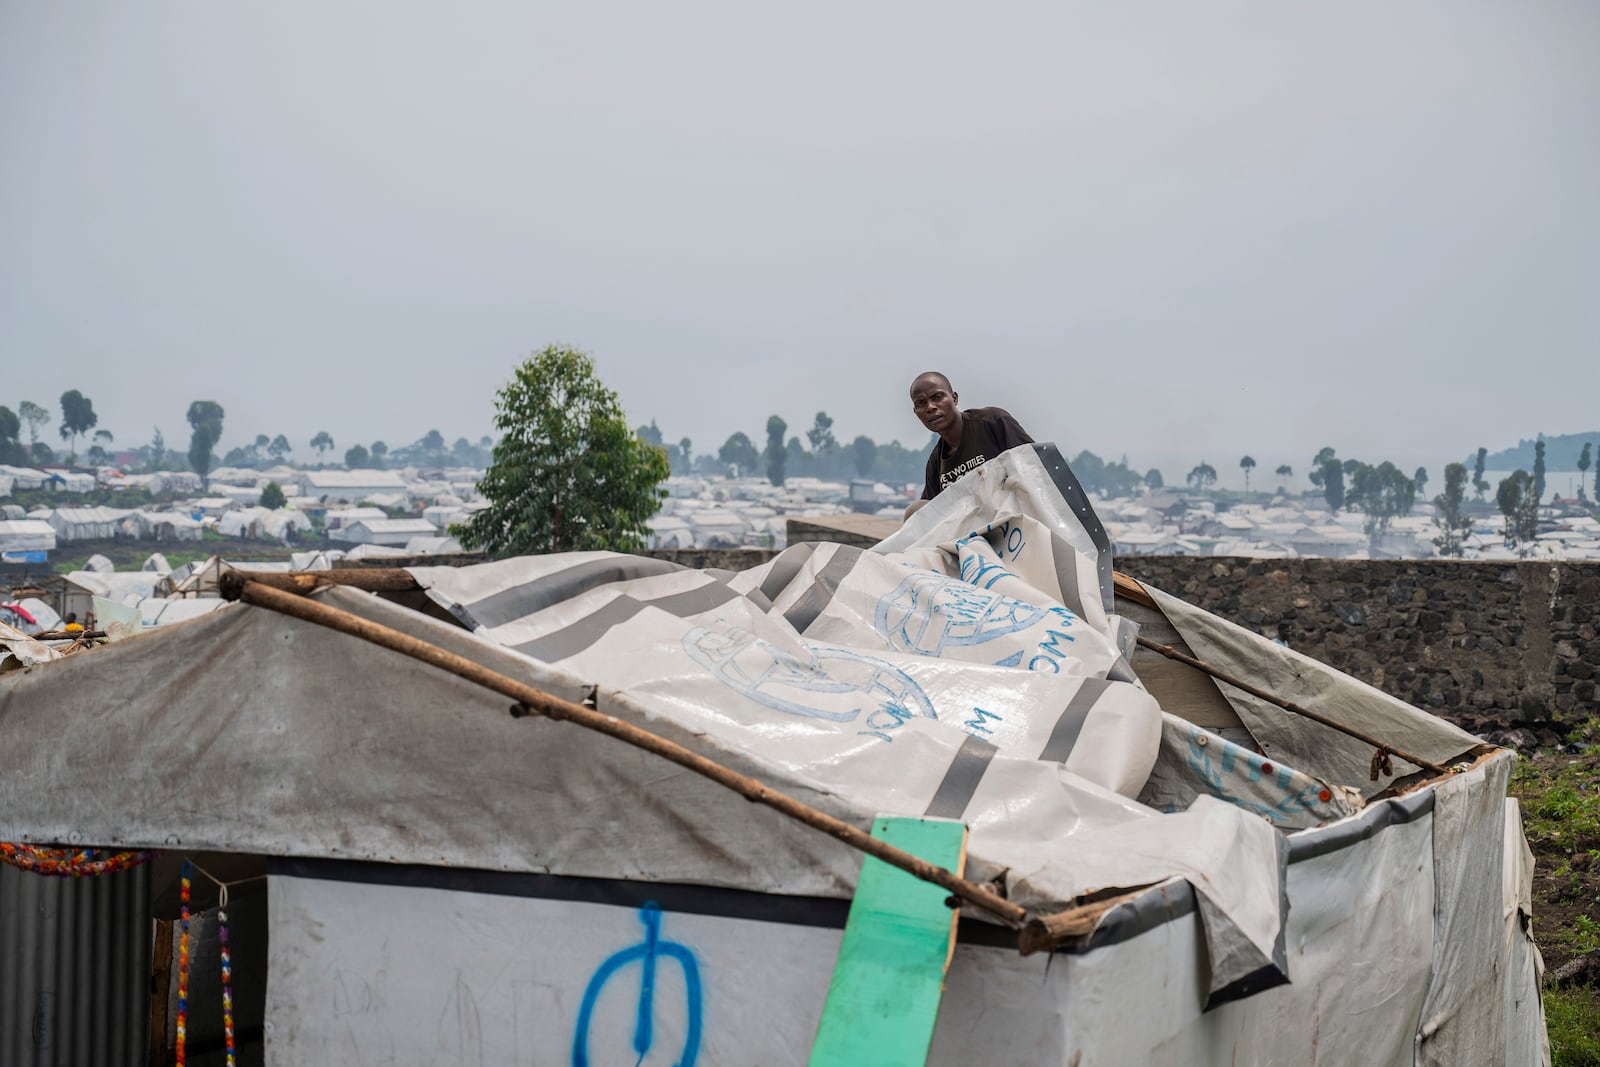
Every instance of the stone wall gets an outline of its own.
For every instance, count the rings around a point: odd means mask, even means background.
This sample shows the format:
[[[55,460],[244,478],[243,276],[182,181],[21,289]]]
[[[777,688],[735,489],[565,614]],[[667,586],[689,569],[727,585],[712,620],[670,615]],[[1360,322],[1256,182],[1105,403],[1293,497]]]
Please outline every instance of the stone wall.
[[[1600,563],[1488,563],[1430,560],[1344,560],[1304,559],[1269,561],[1208,557],[1124,557],[1116,569],[1343,670],[1417,706],[1435,712],[1481,734],[1527,727],[1547,745],[1564,738],[1578,725],[1600,713],[1594,676],[1600,668],[1600,642],[1594,641],[1600,618]]]

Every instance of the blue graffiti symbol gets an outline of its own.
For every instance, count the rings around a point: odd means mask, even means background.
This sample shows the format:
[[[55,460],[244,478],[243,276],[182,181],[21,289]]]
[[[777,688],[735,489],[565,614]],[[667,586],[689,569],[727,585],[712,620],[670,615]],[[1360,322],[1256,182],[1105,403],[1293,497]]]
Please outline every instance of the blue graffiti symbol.
[[[641,983],[633,1043],[641,1063],[653,1044],[653,1002],[658,956],[677,961],[683,972],[686,993],[688,1024],[683,1049],[676,1067],[693,1067],[697,1060],[701,1029],[702,993],[697,964],[691,950],[679,943],[659,940],[661,918],[660,907],[654,902],[648,902],[640,909],[639,916],[646,929],[645,941],[615,953],[602,964],[588,983],[581,1003],[572,1055],[573,1067],[589,1067],[588,1038],[595,1004],[604,986],[621,968],[635,961],[641,962]]]

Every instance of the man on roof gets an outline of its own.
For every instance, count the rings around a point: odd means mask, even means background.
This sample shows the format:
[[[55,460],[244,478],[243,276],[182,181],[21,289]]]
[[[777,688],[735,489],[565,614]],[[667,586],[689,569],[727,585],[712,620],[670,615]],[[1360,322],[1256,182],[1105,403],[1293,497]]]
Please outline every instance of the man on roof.
[[[910,394],[914,412],[923,425],[940,436],[927,461],[922,501],[930,500],[958,479],[1003,452],[1019,445],[1033,443],[1033,439],[1006,410],[996,407],[979,407],[963,411],[957,408],[959,397],[946,376],[935,370],[918,375],[911,385]],[[922,504],[919,500],[907,512],[907,517]]]

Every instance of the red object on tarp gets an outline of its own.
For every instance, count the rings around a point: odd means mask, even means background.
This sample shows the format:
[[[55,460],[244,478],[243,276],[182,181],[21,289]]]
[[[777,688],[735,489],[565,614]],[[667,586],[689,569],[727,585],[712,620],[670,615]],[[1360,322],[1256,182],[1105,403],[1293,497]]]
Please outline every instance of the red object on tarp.
[[[0,607],[13,612],[26,622],[32,625],[38,625],[37,620],[27,610],[22,608],[19,604],[13,603],[0,604]]]

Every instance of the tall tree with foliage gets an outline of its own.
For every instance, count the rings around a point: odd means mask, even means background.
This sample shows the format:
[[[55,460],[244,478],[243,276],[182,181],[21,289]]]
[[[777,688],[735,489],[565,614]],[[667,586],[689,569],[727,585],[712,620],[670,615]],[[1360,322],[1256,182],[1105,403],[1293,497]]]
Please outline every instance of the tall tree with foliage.
[[[1157,491],[1164,488],[1164,479],[1159,469],[1153,467],[1145,472],[1143,479],[1145,486],[1152,491]]]
[[[650,424],[637,427],[635,431],[636,435],[646,443],[658,447],[664,447],[664,437],[653,418]]]
[[[1375,467],[1364,463],[1357,463],[1352,472],[1351,489],[1347,499],[1349,505],[1362,511],[1365,517],[1363,526],[1371,548],[1376,550],[1394,518],[1408,514],[1415,501],[1416,484],[1389,460]]]
[[[328,432],[324,430],[317,433],[310,441],[310,445],[318,454],[319,464],[324,453],[335,448],[335,441]]]
[[[370,468],[370,454],[365,447],[359,443],[346,450],[344,458],[346,468],[351,470],[366,469]]]
[[[1203,492],[1216,482],[1217,476],[1215,469],[1203,460],[1200,464],[1193,468],[1186,477],[1188,484],[1198,492]]]
[[[21,422],[28,427],[30,447],[35,446],[39,443],[39,429],[50,422],[50,413],[46,408],[29,400],[22,400],[19,405],[17,413]]]
[[[268,451],[273,460],[278,463],[282,463],[292,452],[292,447],[285,434],[277,434],[268,445]]]
[[[91,401],[78,390],[74,389],[63,393],[60,398],[60,405],[62,414],[58,431],[62,441],[71,440],[70,453],[72,462],[76,460],[76,441],[78,436],[89,431],[96,425],[98,420]]]
[[[385,466],[385,459],[389,450],[387,445],[382,439],[373,442],[369,450],[370,460],[374,467],[381,469]]]
[[[1578,481],[1578,493],[1580,501],[1585,498],[1585,484],[1586,474],[1592,462],[1592,442],[1585,442],[1576,463],[1580,475]]]
[[[188,457],[191,469],[202,477],[202,485],[209,485],[209,474],[214,464],[213,448],[220,439],[225,412],[221,405],[211,400],[198,400],[191,403],[185,416],[192,428]]]
[[[598,377],[591,357],[579,349],[554,344],[534,354],[517,368],[514,378],[496,394],[495,428],[502,433],[479,490],[490,506],[475,513],[465,527],[456,528],[464,546],[504,554],[608,549],[629,552],[643,548],[649,520],[660,508],[660,485],[671,471],[664,451],[641,440],[628,424],[617,397]]]
[[[0,462],[11,464],[20,464],[24,462],[24,451],[21,441],[22,419],[7,406],[0,405]]]
[[[1534,497],[1536,502],[1543,502],[1546,486],[1546,442],[1541,438],[1535,443],[1535,457],[1533,467],[1532,480]]]
[[[767,478],[772,485],[779,487],[784,486],[787,458],[787,451],[785,443],[787,424],[779,415],[771,415],[767,423],[767,443],[764,453]]]
[[[736,468],[740,476],[750,476],[760,469],[761,456],[748,436],[741,431],[731,434],[718,451],[718,458],[721,463],[730,468]]]
[[[287,500],[284,491],[276,481],[268,481],[264,487],[258,501],[259,506],[274,510],[280,509],[286,506]]]
[[[1519,468],[1499,483],[1496,499],[1497,505],[1505,518],[1505,538],[1508,546],[1519,550],[1520,554],[1527,555],[1537,538],[1537,515],[1538,499],[1534,492],[1532,476]]]
[[[1291,466],[1287,464],[1282,464],[1274,471],[1280,480],[1280,489],[1286,489],[1286,484],[1288,479],[1293,476],[1293,471]]]
[[[1441,533],[1434,541],[1443,557],[1459,557],[1463,555],[1464,536],[1472,527],[1472,521],[1462,514],[1468,471],[1463,463],[1451,463],[1446,466],[1444,491],[1434,499]]]
[[[1245,490],[1247,496],[1250,491],[1250,473],[1257,464],[1255,459],[1247,454],[1240,459],[1239,465],[1244,474]]]
[[[851,450],[858,475],[864,478],[871,476],[877,456],[878,447],[875,441],[865,435],[859,435],[851,442]]]
[[[1429,478],[1425,467],[1419,466],[1411,477],[1415,487],[1416,496],[1423,497],[1425,494],[1425,488]]]
[[[1490,486],[1484,478],[1487,451],[1486,447],[1479,446],[1476,454],[1473,473],[1473,486],[1477,499],[1481,501]]]
[[[153,427],[152,437],[145,450],[146,454],[145,469],[150,472],[160,471],[168,469],[167,460],[167,452],[164,436],[159,427]]]

